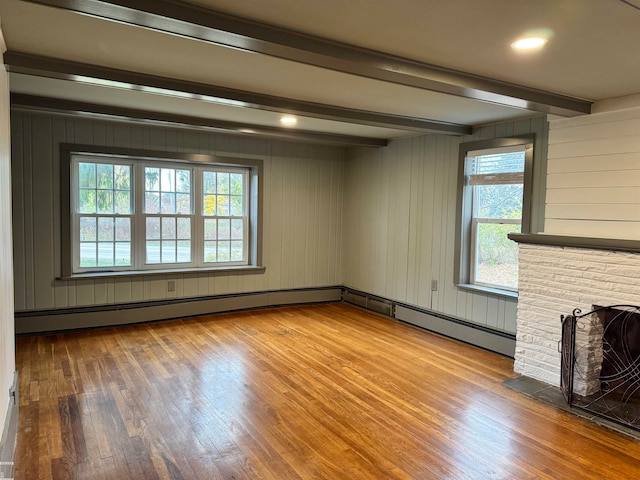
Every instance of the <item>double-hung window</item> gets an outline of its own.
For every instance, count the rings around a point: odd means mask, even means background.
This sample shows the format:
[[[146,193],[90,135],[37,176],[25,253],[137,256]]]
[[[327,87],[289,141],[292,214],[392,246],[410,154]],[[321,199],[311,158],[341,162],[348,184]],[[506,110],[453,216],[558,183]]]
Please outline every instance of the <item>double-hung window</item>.
[[[529,189],[532,154],[532,139],[527,137],[465,143],[461,145],[461,157],[459,185],[458,221],[459,225],[457,244],[459,255],[456,270],[458,284],[483,289],[516,293],[518,286],[518,245],[507,237],[509,233],[528,232],[529,206]]]
[[[63,216],[63,245],[68,251],[63,257],[63,276],[92,273],[234,267],[257,266],[258,181],[260,162],[232,163],[188,162],[163,158],[158,160],[148,155],[142,157],[70,152],[68,162],[68,190],[63,183],[63,206],[68,204],[69,214]]]

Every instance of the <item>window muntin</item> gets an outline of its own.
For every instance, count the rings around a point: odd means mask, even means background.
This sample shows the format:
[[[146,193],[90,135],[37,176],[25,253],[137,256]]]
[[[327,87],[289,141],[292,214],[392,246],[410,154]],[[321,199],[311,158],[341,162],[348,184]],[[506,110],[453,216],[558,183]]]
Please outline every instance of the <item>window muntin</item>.
[[[517,244],[508,239],[508,233],[528,232],[530,202],[528,197],[530,189],[531,168],[533,155],[532,137],[524,137],[472,142],[461,145],[461,169],[459,181],[458,216],[459,225],[456,240],[457,253],[455,279],[457,285],[483,288],[498,292],[516,292],[518,285],[518,253]]]
[[[517,291],[518,267],[518,245],[508,239],[508,233],[520,232],[521,226],[523,203],[525,153],[523,149],[513,152],[490,153],[476,152],[467,155],[465,162],[466,188],[471,188],[471,230],[470,283],[472,284]]]
[[[143,209],[145,218],[145,265],[159,265],[180,263],[191,264],[193,255],[192,248],[192,237],[193,207],[192,209],[193,169],[144,166],[144,205]]]
[[[245,240],[248,224],[248,218],[246,210],[247,199],[246,195],[247,171],[226,170],[228,171],[203,171],[203,203],[204,259],[205,263],[225,262],[240,263],[244,262],[248,254],[248,246]]]
[[[249,265],[249,168],[210,165],[200,166],[132,159],[129,163],[112,162],[106,156],[73,155],[70,169],[72,193],[71,212],[72,273],[107,271]]]
[[[99,269],[128,267],[132,265],[131,245],[132,237],[131,232],[133,208],[131,187],[132,167],[128,164],[115,164],[102,161],[96,162],[78,161],[74,170],[77,187],[75,199],[76,210],[74,225],[78,240],[77,261],[78,268],[87,269]]]

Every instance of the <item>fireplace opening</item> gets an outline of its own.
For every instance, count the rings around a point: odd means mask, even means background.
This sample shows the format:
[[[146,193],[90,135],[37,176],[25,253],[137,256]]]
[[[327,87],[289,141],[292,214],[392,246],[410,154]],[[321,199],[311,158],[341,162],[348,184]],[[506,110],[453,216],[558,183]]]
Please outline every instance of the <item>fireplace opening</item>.
[[[640,390],[637,381],[640,376],[640,368],[638,364],[640,357],[640,320],[637,313],[613,308],[608,308],[596,312],[603,325],[603,356],[600,376],[601,390],[610,393],[612,397],[624,401],[640,403]]]
[[[570,315],[562,316],[561,365],[561,389],[569,405],[573,406],[640,431],[640,306],[618,305],[605,307],[594,306],[593,311],[583,314],[577,309]]]

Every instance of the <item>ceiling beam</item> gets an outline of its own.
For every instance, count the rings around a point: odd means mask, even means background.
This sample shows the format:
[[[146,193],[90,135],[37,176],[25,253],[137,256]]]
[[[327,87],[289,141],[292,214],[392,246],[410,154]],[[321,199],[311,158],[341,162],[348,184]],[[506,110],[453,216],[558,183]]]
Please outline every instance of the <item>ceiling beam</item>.
[[[399,57],[253,21],[193,5],[166,0],[27,0],[33,3],[52,6],[101,18],[213,43],[221,46],[248,51],[383,81],[505,106],[565,116],[574,116],[589,113],[593,102],[526,87]]]
[[[12,109],[47,111],[65,114],[84,115],[107,118],[115,120],[167,126],[192,128],[228,134],[236,134],[255,137],[265,137],[310,143],[318,143],[348,146],[373,147],[377,148],[387,146],[389,142],[385,139],[338,134],[323,133],[247,124],[206,118],[105,105],[21,94],[11,93],[10,98]]]
[[[348,108],[297,100],[240,90],[123,70],[12,51],[4,53],[4,61],[9,71],[13,72],[47,77],[150,92],[157,88],[164,94],[199,100],[206,100],[222,104],[306,116],[328,120],[373,126],[422,133],[438,133],[456,135],[470,134],[473,127],[466,125]]]

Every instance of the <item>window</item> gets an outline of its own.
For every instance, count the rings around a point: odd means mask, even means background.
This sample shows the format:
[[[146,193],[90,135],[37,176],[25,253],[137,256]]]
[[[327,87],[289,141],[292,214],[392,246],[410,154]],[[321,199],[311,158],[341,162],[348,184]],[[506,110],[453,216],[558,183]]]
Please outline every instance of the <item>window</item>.
[[[492,291],[516,292],[518,287],[518,245],[507,237],[509,233],[529,232],[529,198],[533,142],[532,138],[527,137],[465,143],[461,145],[458,205],[457,265],[456,266],[457,284]]]
[[[242,267],[259,265],[259,228],[258,187],[261,162],[230,160],[214,163],[200,161],[196,163],[185,162],[177,153],[173,159],[155,158],[147,152],[140,156],[91,152],[75,152],[69,148],[66,154],[66,166],[63,170],[63,206],[68,206],[68,215],[63,214],[63,276],[88,273],[150,271],[155,270]]]

